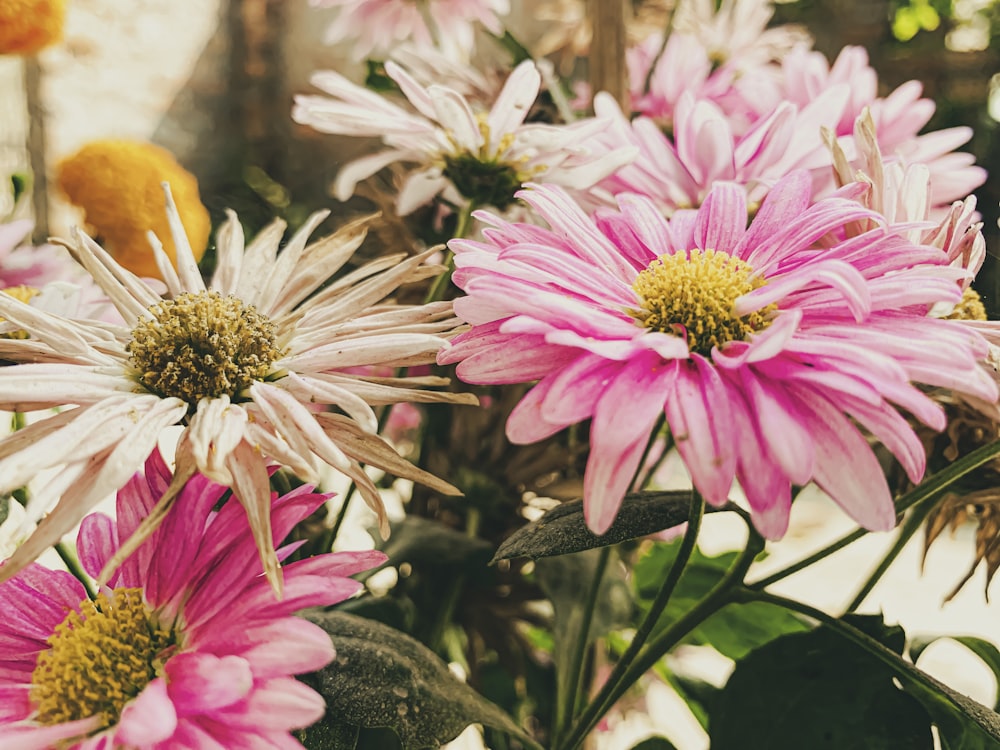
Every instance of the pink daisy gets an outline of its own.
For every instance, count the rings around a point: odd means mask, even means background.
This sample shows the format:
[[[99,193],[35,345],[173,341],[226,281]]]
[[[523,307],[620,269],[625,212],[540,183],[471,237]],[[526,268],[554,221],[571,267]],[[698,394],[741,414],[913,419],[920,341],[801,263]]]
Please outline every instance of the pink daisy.
[[[314,6],[341,8],[338,15],[327,31],[326,42],[333,43],[349,40],[353,43],[352,52],[354,58],[360,60],[373,54],[379,55],[390,53],[395,46],[403,42],[410,41],[420,47],[437,48],[451,59],[466,62],[475,46],[475,24],[478,23],[493,34],[502,34],[503,28],[499,18],[509,12],[509,0],[424,0],[418,3],[411,0],[311,0]]]
[[[855,121],[866,108],[870,110],[881,152],[888,160],[927,164],[932,176],[932,206],[945,205],[965,197],[985,181],[986,171],[974,164],[974,155],[954,151],[972,137],[972,128],[961,126],[920,134],[935,112],[935,102],[922,97],[922,84],[915,80],[904,83],[884,97],[878,97],[878,73],[870,66],[867,51],[861,47],[847,46],[830,65],[822,53],[801,48],[784,57],[778,85],[771,100],[758,89],[745,96],[746,100],[758,102],[760,114],[765,114],[781,100],[804,106],[832,87],[848,86],[850,97],[835,130],[837,136],[845,136],[848,149]]]
[[[227,489],[199,475],[191,479],[159,530],[126,561],[92,602],[79,582],[68,573],[33,564],[0,586],[6,613],[0,624],[0,743],[6,750],[41,750],[55,746],[83,750],[141,747],[150,749],[301,748],[288,731],[314,723],[325,713],[322,697],[292,677],[324,667],[335,657],[331,641],[322,629],[292,614],[305,607],[333,605],[354,595],[363,586],[347,577],[384,562],[382,552],[346,552],[322,555],[285,566],[286,596],[277,601],[265,578],[246,516],[237,503],[228,502],[214,512]],[[156,452],[118,494],[117,522],[101,514],[88,515],[81,527],[77,545],[83,566],[94,576],[153,507],[171,481],[171,472]],[[272,524],[276,543],[328,498],[306,485],[274,500]]]
[[[811,169],[816,183],[830,182],[830,155],[820,136],[822,127],[832,127],[838,120],[848,94],[847,87],[832,87],[801,108],[787,102],[779,104],[767,117],[760,119],[741,135],[735,128],[730,118],[712,101],[695,98],[689,91],[681,94],[675,107],[672,136],[665,135],[654,120],[643,116],[629,122],[612,97],[602,91],[594,99],[595,114],[610,125],[589,141],[598,153],[601,146],[611,152],[630,146],[638,150],[639,156],[607,177],[591,191],[600,196],[631,192],[650,197],[668,217],[677,209],[698,207],[715,183],[723,179],[743,185],[752,206],[758,205],[772,184],[795,168]]]
[[[821,248],[816,242],[849,223],[878,217],[853,199],[866,187],[855,184],[812,204],[808,173],[797,170],[774,185],[750,225],[743,187],[719,182],[697,211],[679,211],[667,222],[651,202],[639,196],[619,196],[620,210],[589,217],[558,188],[540,185],[519,195],[553,228],[544,229],[480,214],[486,242],[453,240],[457,269],[453,280],[469,295],[456,301],[456,312],[473,325],[438,356],[439,363],[459,363],[457,375],[469,382],[493,384],[539,381],[508,418],[507,435],[515,443],[533,443],[585,419],[592,419],[584,495],[587,522],[599,534],[613,521],[657,420],[663,415],[698,490],[713,505],[725,503],[735,478],[744,488],[756,526],[767,538],[779,538],[787,528],[792,486],[814,481],[865,528],[887,530],[895,524],[893,501],[881,468],[861,427],[887,446],[915,482],[925,471],[924,449],[898,408],[937,430],[945,426],[945,414],[912,381],[959,390],[996,401],[997,385],[976,366],[988,348],[982,337],[953,321],[928,317],[930,306],[962,297],[957,280],[967,272],[950,266],[942,250],[913,244],[881,227]]]

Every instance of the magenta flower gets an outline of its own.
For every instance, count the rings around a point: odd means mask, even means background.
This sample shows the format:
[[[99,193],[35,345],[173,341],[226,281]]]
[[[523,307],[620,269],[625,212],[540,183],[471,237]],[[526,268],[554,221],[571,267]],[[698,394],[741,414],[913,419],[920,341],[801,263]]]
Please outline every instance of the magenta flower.
[[[539,381],[508,418],[507,435],[515,444],[536,442],[574,423],[592,419],[583,498],[589,527],[600,534],[611,525],[656,423],[662,414],[698,491],[712,504],[724,504],[736,478],[745,492],[756,526],[767,538],[778,538],[786,531],[792,487],[814,481],[865,528],[887,530],[895,524],[894,506],[883,472],[862,429],[884,443],[916,482],[926,467],[923,447],[898,408],[937,430],[945,427],[945,414],[912,381],[964,391],[995,402],[998,388],[976,365],[988,348],[981,336],[951,321],[928,317],[928,309],[939,301],[957,302],[964,270],[950,266],[942,250],[913,244],[881,227],[848,239],[835,240],[844,224],[878,217],[853,199],[865,188],[857,183],[811,205],[808,173],[796,170],[774,186],[748,227],[746,193],[738,184],[718,183],[697,211],[679,211],[667,222],[651,202],[639,196],[619,195],[620,210],[589,217],[558,188],[540,185],[520,195],[552,229],[510,223],[483,213],[485,242],[457,239],[455,283],[469,294],[455,302],[456,313],[473,325],[438,356],[439,363],[458,363],[458,376],[469,382],[493,384]]]
[[[89,599],[80,583],[68,573],[33,564],[0,585],[5,616],[0,622],[0,743],[5,750],[41,750],[55,746],[77,750],[111,750],[115,748],[299,748],[289,731],[316,722],[325,712],[322,698],[292,676],[322,668],[335,657],[330,638],[321,628],[291,615],[304,607],[332,605],[354,595],[362,585],[346,576],[380,565],[385,556],[375,551],[321,555],[284,566],[285,597],[277,601],[264,575],[245,512],[234,500],[213,511],[227,489],[198,475],[190,481],[158,531],[123,564],[94,602]],[[145,475],[138,474],[118,493],[117,522],[101,514],[88,515],[81,527],[77,544],[82,565],[94,576],[153,507],[171,481],[171,473],[157,452],[146,462]],[[328,498],[305,485],[274,501],[272,522],[275,543]]]

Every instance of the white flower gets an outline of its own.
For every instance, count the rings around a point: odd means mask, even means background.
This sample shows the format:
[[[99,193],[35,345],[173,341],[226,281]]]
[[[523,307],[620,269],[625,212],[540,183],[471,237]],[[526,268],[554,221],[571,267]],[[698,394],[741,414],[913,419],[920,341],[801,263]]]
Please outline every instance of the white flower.
[[[534,63],[526,60],[513,71],[489,112],[475,113],[466,98],[450,88],[434,85],[425,88],[399,66],[389,61],[385,68],[416,112],[397,106],[381,96],[356,85],[334,71],[322,71],[313,75],[312,83],[334,97],[297,96],[292,119],[326,133],[362,137],[381,137],[388,149],[353,161],[340,171],[333,190],[337,198],[344,201],[352,195],[357,183],[395,162],[417,163],[417,169],[406,177],[397,199],[397,212],[404,216],[440,194],[454,204],[492,205],[501,209],[511,204],[522,183],[532,180],[585,189],[634,158],[636,151],[630,147],[596,155],[581,144],[589,136],[607,126],[603,121],[591,118],[566,125],[528,124],[524,121],[539,92],[542,79]]]
[[[379,436],[372,406],[403,401],[469,401],[469,396],[426,390],[446,382],[443,378],[376,377],[357,373],[360,366],[378,365],[395,368],[430,363],[456,325],[449,303],[397,305],[382,301],[401,284],[435,275],[439,269],[423,264],[427,255],[382,257],[322,287],[349,260],[366,235],[365,221],[353,223],[331,236],[307,245],[307,238],[327,214],[314,214],[279,253],[284,225],[275,221],[245,248],[241,226],[232,213],[218,236],[218,268],[207,287],[202,279],[171,200],[167,210],[179,259],[176,272],[156,240],[150,237],[168,291],[163,297],[78,231],[71,252],[107,294],[129,326],[69,319],[0,294],[0,316],[29,333],[28,340],[0,340],[0,359],[22,363],[0,368],[0,409],[22,412],[76,405],[38,421],[0,441],[0,493],[18,488],[43,471],[60,465],[62,469],[33,495],[27,510],[32,521],[52,509],[0,572],[9,578],[75,525],[96,502],[122,486],[143,464],[166,427],[183,424],[177,448],[175,481],[159,503],[165,512],[186,479],[196,471],[230,487],[247,510],[269,579],[279,588],[281,576],[271,540],[268,460],[280,463],[312,482],[325,462],[351,477],[386,526],[377,490],[358,463],[365,462],[453,494],[458,490],[407,463]],[[135,536],[152,531],[159,517],[155,512]]]

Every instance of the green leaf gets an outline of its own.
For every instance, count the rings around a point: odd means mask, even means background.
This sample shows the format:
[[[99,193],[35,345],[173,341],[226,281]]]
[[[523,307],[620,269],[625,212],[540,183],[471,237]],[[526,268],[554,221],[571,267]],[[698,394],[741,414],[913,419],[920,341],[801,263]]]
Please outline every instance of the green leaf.
[[[337,659],[325,668],[302,679],[325,698],[329,716],[339,723],[366,728],[390,727],[402,742],[404,750],[437,747],[453,739],[471,723],[480,723],[506,733],[530,748],[540,748],[508,715],[452,675],[445,664],[425,646],[406,634],[377,622],[341,612],[306,612],[306,617],[330,634],[337,652]]]
[[[748,736],[753,738],[753,746],[777,750],[827,750],[930,750],[934,747],[929,715],[916,699],[894,686],[893,671],[877,658],[827,628],[786,635],[765,644],[741,660],[712,707],[711,738],[713,750],[746,749]]]
[[[31,183],[29,175],[19,173],[10,174],[10,181],[12,189],[12,195],[15,206],[20,198],[27,193],[30,188]]]
[[[807,631],[809,626],[791,612],[771,604],[759,602],[728,604],[692,631],[686,640],[689,643],[710,645],[727,657],[738,660],[754,649],[783,634]],[[732,552],[709,558],[696,548],[673,595],[654,632],[659,632],[692,608],[723,576],[736,559],[738,553]],[[668,543],[657,543],[638,561],[633,572],[637,601],[642,609],[647,610],[674,561],[679,549],[679,541]]]
[[[550,510],[537,520],[517,530],[500,545],[492,562],[520,557],[533,559],[568,554],[611,545],[674,527],[686,521],[690,505],[691,492],[682,491],[630,493],[626,495],[615,521],[603,536],[595,536],[585,524],[582,499],[565,502]],[[729,507],[716,508],[709,506],[705,512],[726,511]]]
[[[9,503],[11,499],[9,495],[0,496],[0,524],[3,524],[6,520],[8,516],[9,512]]]
[[[307,750],[355,750],[359,738],[360,727],[336,722],[328,713],[324,719],[309,727],[296,733],[299,740]]]
[[[392,524],[392,533],[380,549],[388,556],[387,565],[398,565],[405,562],[417,565],[461,566],[471,570],[485,567],[490,558],[493,546],[484,539],[473,537],[436,521],[408,515],[404,520]]]
[[[1000,712],[1000,651],[995,644],[980,638],[971,636],[935,636],[937,637],[915,638],[909,648],[910,657],[915,664],[919,657],[928,646],[937,641],[946,638],[957,642],[966,647],[982,660],[992,671],[996,679],[998,687],[996,703],[993,710]]]
[[[366,88],[379,93],[386,94],[390,93],[395,94],[399,93],[399,87],[393,79],[386,73],[384,61],[375,60],[370,58],[366,60],[366,76],[364,84]]]

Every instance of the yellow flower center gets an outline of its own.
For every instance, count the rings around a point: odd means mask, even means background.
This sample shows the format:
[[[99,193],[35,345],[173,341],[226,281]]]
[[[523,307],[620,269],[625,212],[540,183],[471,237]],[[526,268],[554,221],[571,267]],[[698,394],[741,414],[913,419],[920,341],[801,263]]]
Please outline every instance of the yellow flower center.
[[[177,643],[173,630],[160,625],[144,603],[141,588],[116,588],[109,597],[101,593],[95,601],[85,600],[78,611],[71,611],[48,639],[49,649],[40,654],[32,678],[31,701],[37,708],[36,721],[43,725],[51,725],[98,716],[102,717],[102,729],[117,723],[124,706],[138,695],[157,675],[167,656],[165,652]]]
[[[689,351],[708,355],[714,347],[722,347],[730,341],[743,340],[751,333],[762,330],[769,325],[769,315],[777,306],[772,305],[744,316],[736,316],[733,312],[736,299],[766,284],[764,278],[752,278],[753,269],[745,262],[720,251],[696,250],[660,256],[638,275],[632,285],[640,301],[640,309],[628,311],[643,326],[652,330],[668,333],[687,332]]]
[[[19,286],[10,287],[3,289],[2,292],[26,304],[35,296],[39,293],[38,289],[24,285],[17,285]],[[7,339],[25,339],[29,338],[28,332],[21,329],[4,334],[0,334],[0,338]],[[0,317],[0,321],[4,320]]]
[[[985,307],[978,292],[969,287],[964,290],[962,300],[958,303],[950,314],[946,316],[949,319],[986,321],[988,319]]]
[[[274,324],[252,306],[233,296],[223,296],[213,291],[182,294],[175,299],[156,303],[148,309],[151,317],[140,320],[132,332],[132,339],[126,347],[141,384],[152,392],[165,397],[178,397],[194,408],[200,399],[228,395],[235,401],[252,382],[266,377],[273,362],[282,355],[276,344]]]

